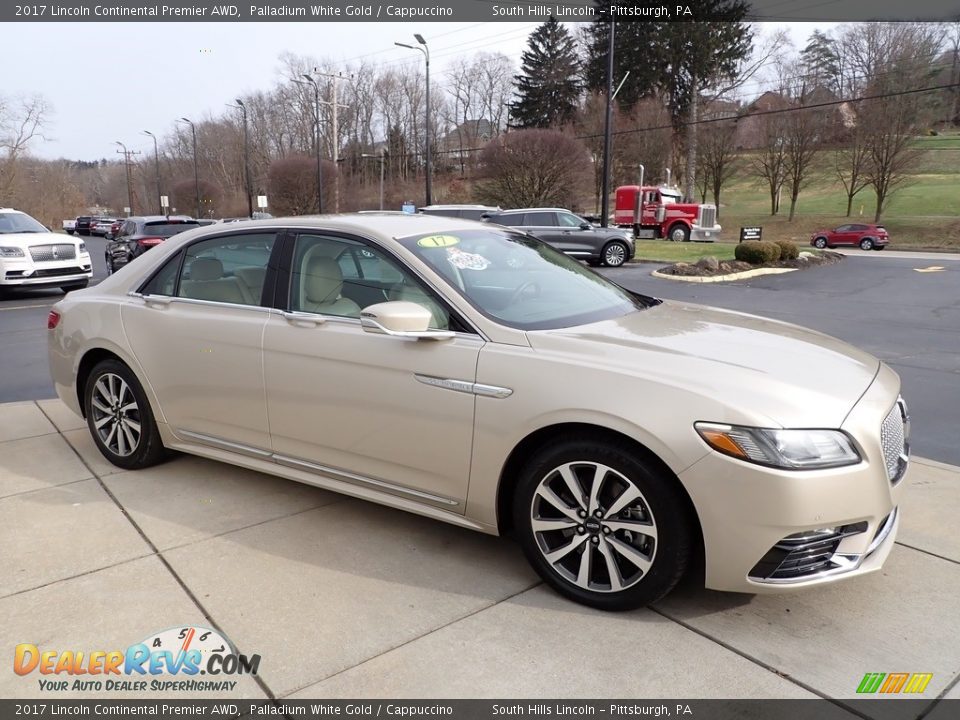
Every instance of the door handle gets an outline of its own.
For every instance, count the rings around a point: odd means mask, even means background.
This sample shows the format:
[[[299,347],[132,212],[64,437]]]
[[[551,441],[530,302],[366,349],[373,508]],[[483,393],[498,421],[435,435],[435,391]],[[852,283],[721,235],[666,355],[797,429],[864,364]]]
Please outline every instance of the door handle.
[[[325,323],[326,319],[322,316],[310,313],[306,313],[294,311],[282,312],[282,314],[285,320],[291,325],[299,327],[315,327]]]
[[[166,296],[148,295],[143,298],[145,303],[149,306],[155,306],[164,308],[170,305],[172,298]]]

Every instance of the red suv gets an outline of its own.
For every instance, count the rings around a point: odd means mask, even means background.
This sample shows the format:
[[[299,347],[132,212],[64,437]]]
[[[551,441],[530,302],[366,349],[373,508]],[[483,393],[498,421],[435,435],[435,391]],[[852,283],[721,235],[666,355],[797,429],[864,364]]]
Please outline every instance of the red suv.
[[[855,245],[864,250],[882,250],[889,242],[889,235],[883,226],[871,224],[848,224],[839,226],[831,230],[819,230],[811,236],[810,244],[820,249],[844,245]]]

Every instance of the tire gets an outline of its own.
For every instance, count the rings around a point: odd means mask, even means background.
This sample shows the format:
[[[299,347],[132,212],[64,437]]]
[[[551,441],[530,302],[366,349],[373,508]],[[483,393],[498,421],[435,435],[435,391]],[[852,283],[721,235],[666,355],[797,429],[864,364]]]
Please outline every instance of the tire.
[[[527,559],[544,581],[559,593],[581,604],[604,610],[621,611],[647,606],[665,596],[680,580],[691,560],[694,534],[687,502],[675,480],[639,457],[637,453],[615,443],[576,436],[564,436],[535,452],[520,474],[514,500],[514,528]],[[603,468],[596,500],[590,498],[596,470]],[[581,490],[578,499],[567,478]],[[609,518],[604,515],[612,509],[618,511]],[[616,508],[627,497],[626,507]]]
[[[667,237],[670,240],[676,242],[687,242],[690,238],[690,229],[685,225],[679,223],[670,227]]]
[[[153,414],[141,385],[130,369],[119,360],[109,359],[97,364],[88,377],[84,390],[84,404],[88,427],[99,451],[111,463],[121,468],[131,470],[147,468],[162,461],[166,455]]]
[[[814,246],[819,249],[823,249],[827,247],[827,242],[826,238],[819,237],[814,240]]]
[[[873,249],[874,243],[872,239],[868,238],[864,238],[860,241],[859,245],[862,250],[867,251]]]
[[[114,264],[112,255],[108,254],[105,254],[105,262],[107,270],[107,275],[112,275],[116,270]]]
[[[601,253],[602,263],[609,267],[620,267],[626,262],[629,255],[629,249],[624,243],[614,240],[606,244]]]
[[[75,290],[83,289],[87,287],[90,281],[84,280],[84,281],[62,286],[59,288],[65,293]]]
[[[880,251],[884,250],[886,246],[884,245],[875,245],[873,249],[876,251]]]

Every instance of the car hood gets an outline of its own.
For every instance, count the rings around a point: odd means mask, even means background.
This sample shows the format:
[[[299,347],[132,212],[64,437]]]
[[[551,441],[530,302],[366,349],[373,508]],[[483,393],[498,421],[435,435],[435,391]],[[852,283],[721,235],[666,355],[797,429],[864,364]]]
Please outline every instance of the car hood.
[[[43,233],[0,233],[0,245],[13,246],[24,248],[34,245],[59,244],[70,244],[76,245],[82,242],[70,236],[60,233],[47,232]]]
[[[784,427],[838,427],[872,382],[880,368],[878,358],[834,338],[799,326],[745,314],[697,305],[669,302],[615,319],[572,328],[531,332],[527,335],[534,350],[576,356],[576,362],[618,370],[625,374],[667,384],[706,396],[759,423],[766,419]]]

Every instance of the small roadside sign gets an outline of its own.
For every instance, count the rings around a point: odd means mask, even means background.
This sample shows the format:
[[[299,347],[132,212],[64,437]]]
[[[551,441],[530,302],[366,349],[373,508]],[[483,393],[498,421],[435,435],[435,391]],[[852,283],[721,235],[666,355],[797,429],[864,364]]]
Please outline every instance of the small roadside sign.
[[[268,206],[267,199],[267,195],[258,195],[257,200],[259,208],[267,208]]]
[[[762,227],[758,226],[752,227],[741,227],[740,232],[739,241],[741,242],[755,240],[761,240],[762,236]]]

